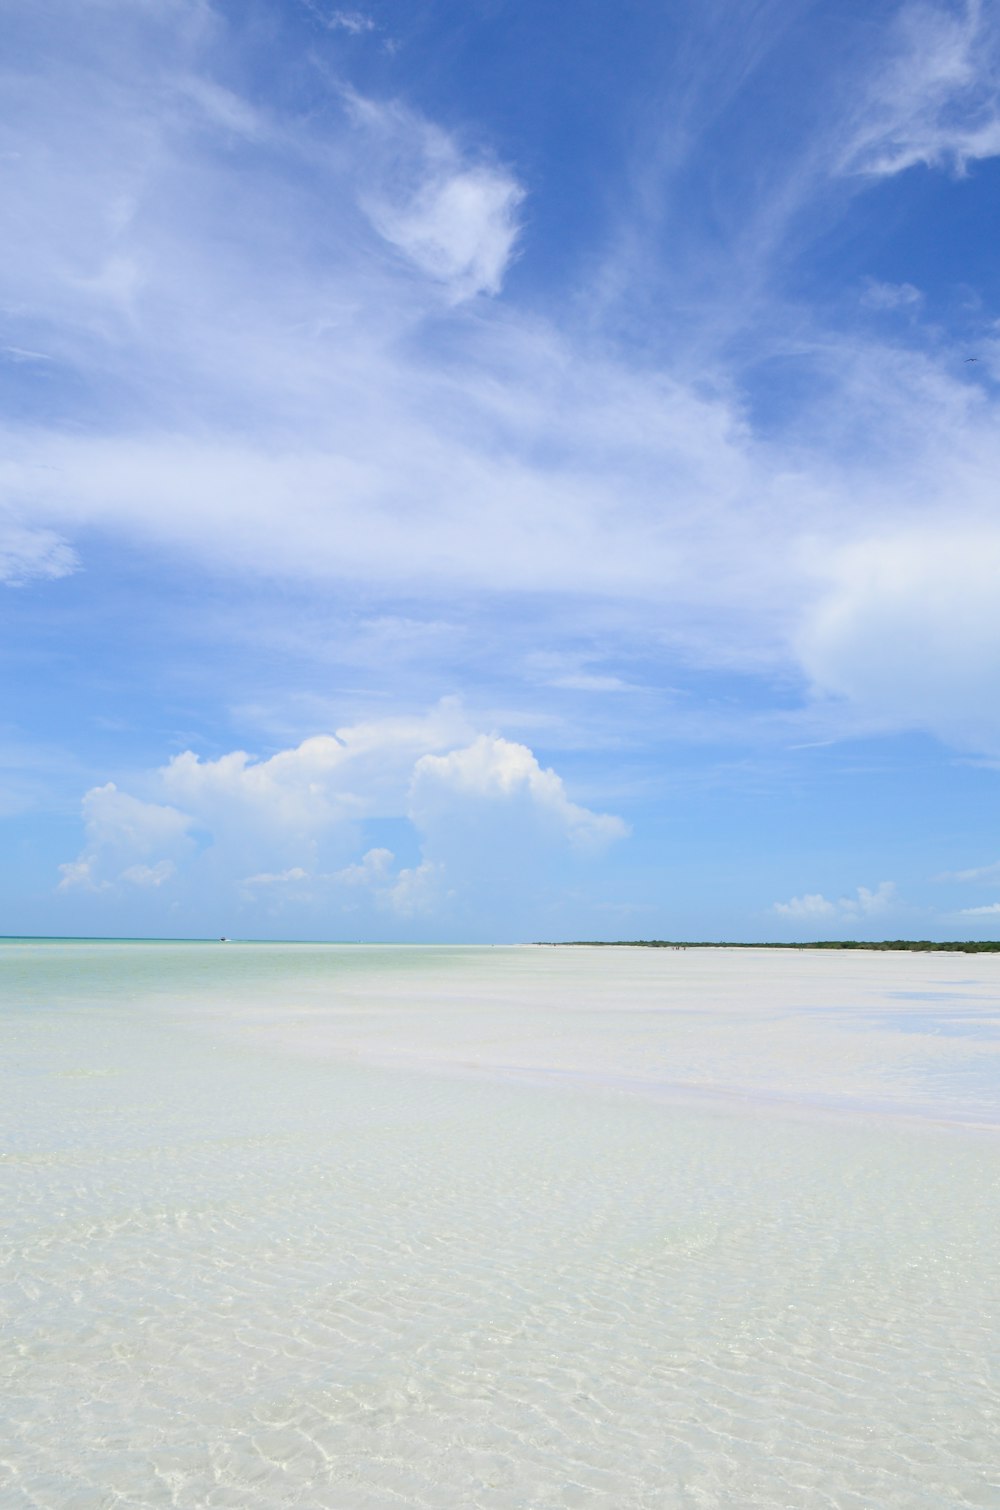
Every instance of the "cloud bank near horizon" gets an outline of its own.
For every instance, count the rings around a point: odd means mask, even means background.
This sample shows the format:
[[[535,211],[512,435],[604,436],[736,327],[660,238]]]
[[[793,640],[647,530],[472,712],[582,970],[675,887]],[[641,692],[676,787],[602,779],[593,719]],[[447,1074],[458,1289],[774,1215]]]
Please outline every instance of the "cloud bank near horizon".
[[[62,863],[60,889],[95,893],[155,888],[167,896],[184,888],[214,893],[217,905],[234,911],[248,901],[274,918],[294,909],[299,919],[319,917],[329,926],[360,912],[463,920],[480,901],[482,859],[491,889],[503,884],[531,891],[545,884],[554,862],[585,861],[628,835],[627,823],[572,801],[556,771],[542,768],[529,748],[495,734],[475,733],[458,706],[449,702],[416,719],[389,718],[314,737],[260,760],[238,750],[208,761],[187,750],[139,778],[143,797],[120,790],[113,781],[91,789],[83,798],[86,845],[76,859]],[[402,820],[413,829],[421,852],[417,864],[401,866],[391,849],[363,844],[365,823],[371,820]]]

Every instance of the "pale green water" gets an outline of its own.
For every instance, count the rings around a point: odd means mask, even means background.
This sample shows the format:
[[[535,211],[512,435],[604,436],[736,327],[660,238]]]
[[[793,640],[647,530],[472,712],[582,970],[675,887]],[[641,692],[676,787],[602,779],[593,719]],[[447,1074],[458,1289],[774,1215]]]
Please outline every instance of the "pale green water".
[[[306,1506],[547,1507],[944,1507],[1000,1504],[996,1474],[997,1136],[1000,961],[935,957],[237,946],[19,944],[0,947],[4,1331],[0,1506]]]

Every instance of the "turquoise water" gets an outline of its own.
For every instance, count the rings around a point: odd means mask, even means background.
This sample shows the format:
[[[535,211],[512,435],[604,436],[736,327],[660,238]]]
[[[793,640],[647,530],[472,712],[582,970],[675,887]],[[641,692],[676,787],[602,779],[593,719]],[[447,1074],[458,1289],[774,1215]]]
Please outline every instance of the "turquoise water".
[[[3,1332],[0,1506],[258,1505],[484,1507],[937,1507],[996,1504],[997,1179],[994,962],[865,959],[563,951],[76,944],[7,945],[0,954],[3,1120]],[[940,1021],[979,1024],[983,1032],[938,1032]]]

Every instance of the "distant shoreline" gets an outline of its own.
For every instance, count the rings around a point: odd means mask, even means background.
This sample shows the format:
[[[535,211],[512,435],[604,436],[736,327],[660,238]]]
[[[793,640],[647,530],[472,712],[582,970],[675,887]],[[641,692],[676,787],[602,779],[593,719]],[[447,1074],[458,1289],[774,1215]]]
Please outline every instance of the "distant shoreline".
[[[0,935],[0,945],[21,943],[194,945],[233,944],[264,947],[277,945],[285,947],[448,948],[526,947],[555,948],[588,947],[666,949],[674,950],[697,949],[833,950],[919,952],[1000,953],[1000,940],[931,941],[902,939],[874,941],[842,940],[820,940],[799,942],[702,940],[686,941],[652,939],[612,940],[540,940],[499,944],[438,941],[431,943],[408,943],[356,940],[255,939],[166,936]]]
[[[829,940],[798,942],[675,941],[663,940],[597,940],[539,941],[539,947],[626,947],[630,948],[689,949],[723,948],[728,949],[837,950],[926,952],[1000,953],[1000,941],[980,941],[972,940],[944,942],[899,939],[879,941]]]

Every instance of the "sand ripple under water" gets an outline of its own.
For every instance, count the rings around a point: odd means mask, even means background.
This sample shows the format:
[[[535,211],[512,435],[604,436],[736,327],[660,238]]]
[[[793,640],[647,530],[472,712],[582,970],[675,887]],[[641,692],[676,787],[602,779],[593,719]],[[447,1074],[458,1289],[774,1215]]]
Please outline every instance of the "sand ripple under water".
[[[809,997],[758,954],[742,968],[620,957],[616,968],[526,951],[372,952],[365,961],[288,954],[85,956],[66,945],[62,956],[7,955],[4,991],[3,1326],[0,1507],[268,1506],[654,1510],[723,1506],[908,1510],[997,1505],[996,1257],[1000,1139],[981,1127],[990,1099],[991,962],[934,964],[876,966],[864,990],[836,962],[821,991],[835,1016],[837,990],[852,1004],[836,1091],[827,1066],[808,1067],[828,1021],[810,998],[802,1038],[791,1044],[787,996]],[[726,1110],[649,1099],[599,1085],[597,1070],[634,1084],[652,1064],[725,1072]],[[848,1080],[872,1093],[877,1065],[860,1045],[866,1034],[920,1038],[888,1066],[906,1116],[857,1111]],[[730,1015],[750,1042],[749,997],[761,1004],[760,1043],[785,1043],[786,1065],[749,1061],[744,1081],[716,1030]],[[978,1035],[899,1026],[918,989],[935,990],[934,1020],[985,1024]],[[503,1082],[497,1066],[539,1070],[550,1062],[578,1077],[549,1086]],[[791,1117],[764,1112],[783,1083],[789,1099],[822,1085]],[[614,1024],[639,1001],[650,1021],[624,1030],[616,1057]],[[468,1063],[470,1051],[491,1076],[430,1073]],[[407,1068],[345,1062],[384,1057],[395,1047]],[[935,1075],[928,1036],[943,1045]]]

